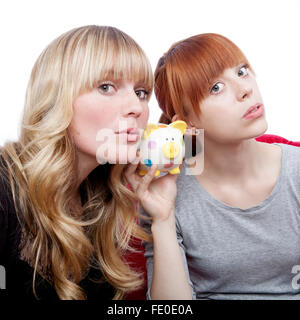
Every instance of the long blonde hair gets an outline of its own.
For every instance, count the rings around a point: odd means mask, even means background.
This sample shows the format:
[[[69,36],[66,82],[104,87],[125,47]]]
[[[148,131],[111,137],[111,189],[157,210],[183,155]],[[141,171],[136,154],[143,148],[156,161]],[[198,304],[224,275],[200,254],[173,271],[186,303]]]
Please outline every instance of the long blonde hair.
[[[60,299],[86,299],[85,293],[79,285],[91,265],[101,270],[104,277],[115,289],[114,299],[121,299],[126,292],[137,288],[143,283],[143,279],[137,271],[131,270],[124,260],[124,254],[132,249],[129,242],[132,237],[149,240],[149,236],[136,224],[137,215],[133,195],[126,186],[123,174],[124,165],[99,165],[81,184],[80,189],[85,198],[83,210],[79,215],[73,213],[70,208],[70,204],[75,195],[77,158],[74,144],[67,130],[73,115],[72,105],[75,98],[83,92],[93,89],[99,81],[107,77],[132,79],[143,83],[151,94],[153,87],[153,78],[150,64],[143,51],[132,38],[118,29],[111,27],[93,25],[73,29],[54,40],[40,55],[33,68],[27,90],[20,135],[18,142],[6,142],[1,152],[7,166],[7,170],[16,209],[26,241],[21,251],[24,257],[34,269],[33,284],[33,291],[36,296],[35,281],[37,273],[53,285]]]

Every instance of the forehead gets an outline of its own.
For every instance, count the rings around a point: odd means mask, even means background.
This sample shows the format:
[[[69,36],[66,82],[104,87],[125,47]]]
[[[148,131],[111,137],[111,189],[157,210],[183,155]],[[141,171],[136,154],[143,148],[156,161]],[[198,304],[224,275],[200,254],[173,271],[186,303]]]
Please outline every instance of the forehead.
[[[232,67],[229,67],[225,69],[224,70],[220,75],[219,77],[230,78],[233,76],[235,76],[238,72],[244,65],[244,63],[238,63],[238,64]]]

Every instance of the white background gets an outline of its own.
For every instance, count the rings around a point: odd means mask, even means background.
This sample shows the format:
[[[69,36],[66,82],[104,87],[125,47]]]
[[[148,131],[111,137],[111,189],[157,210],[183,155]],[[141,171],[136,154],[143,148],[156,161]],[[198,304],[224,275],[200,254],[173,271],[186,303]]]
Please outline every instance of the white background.
[[[109,25],[117,27],[132,36],[146,52],[154,69],[159,58],[174,42],[195,34],[210,32],[219,33],[229,38],[241,48],[254,68],[263,98],[269,125],[268,133],[280,135],[290,140],[300,141],[299,127],[300,105],[299,99],[300,91],[299,81],[300,69],[300,0],[294,0],[210,0],[204,1],[184,0],[147,0],[96,0],[53,0],[39,1],[35,0],[17,1],[9,0],[0,4],[0,70],[1,74],[0,79],[1,96],[0,105],[0,146],[6,141],[17,139],[27,83],[34,63],[41,51],[56,37],[72,28],[88,24]],[[157,122],[160,112],[153,94],[150,103],[150,121]]]

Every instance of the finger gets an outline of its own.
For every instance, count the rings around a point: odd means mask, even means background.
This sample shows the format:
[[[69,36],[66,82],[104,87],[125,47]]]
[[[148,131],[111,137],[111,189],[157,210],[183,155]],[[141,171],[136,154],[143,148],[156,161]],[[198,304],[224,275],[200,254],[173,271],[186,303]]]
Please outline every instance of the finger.
[[[142,156],[141,158],[140,152],[138,149],[136,152],[136,156],[135,157],[131,162],[131,164],[139,164],[141,160]]]
[[[129,183],[133,190],[136,190],[138,185],[139,184],[141,179],[136,172],[136,171],[138,164],[132,165],[134,164],[130,164],[124,172],[124,175],[128,183]]]
[[[138,186],[136,192],[137,190],[138,195],[141,195],[146,192],[149,186],[155,175],[156,169],[157,171],[157,166],[153,164],[147,173],[141,180]]]

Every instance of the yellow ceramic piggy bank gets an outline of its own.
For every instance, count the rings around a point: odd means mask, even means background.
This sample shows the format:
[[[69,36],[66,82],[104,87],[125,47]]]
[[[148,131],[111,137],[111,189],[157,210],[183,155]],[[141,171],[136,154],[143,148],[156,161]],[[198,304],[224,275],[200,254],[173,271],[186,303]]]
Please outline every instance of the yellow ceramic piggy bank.
[[[140,175],[145,175],[149,169],[153,164],[157,165],[157,171],[155,172],[155,176],[159,175],[161,171],[167,171],[171,174],[179,174],[180,172],[179,166],[182,162],[185,152],[183,135],[187,127],[186,123],[183,121],[176,121],[168,125],[164,124],[148,124],[145,129],[142,138],[140,148],[141,162],[139,172]]]

